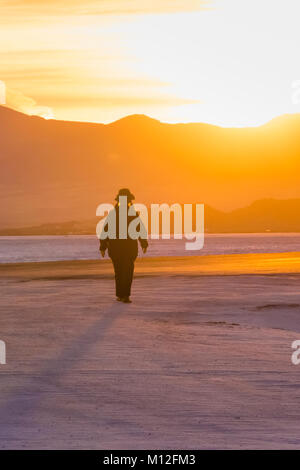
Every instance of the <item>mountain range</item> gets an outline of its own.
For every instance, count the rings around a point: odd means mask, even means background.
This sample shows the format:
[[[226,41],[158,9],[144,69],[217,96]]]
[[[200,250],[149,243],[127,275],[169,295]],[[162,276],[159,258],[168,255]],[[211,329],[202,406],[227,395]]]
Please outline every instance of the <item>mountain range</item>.
[[[179,124],[166,124],[142,115],[131,115],[108,125],[50,120],[28,115],[0,106],[0,194],[1,198],[0,215],[0,229],[2,234],[13,228],[45,227],[68,224],[75,219],[80,227],[86,227],[95,220],[96,207],[103,202],[112,203],[119,187],[129,187],[136,196],[136,201],[146,204],[155,203],[206,203],[206,231],[300,231],[298,220],[300,193],[299,177],[300,163],[300,114],[280,116],[261,127],[247,128],[223,128],[202,123]]]
[[[300,199],[290,200],[277,200],[268,199],[255,202],[247,207],[228,212],[219,211],[205,205],[205,233],[244,233],[273,232],[300,232],[300,216]],[[84,235],[96,233],[96,226],[99,220],[97,217],[88,220],[61,222],[63,223],[42,224],[37,226],[13,228],[0,229],[0,236],[8,235],[12,236],[27,235]],[[173,228],[172,221],[173,219],[171,215],[171,233]],[[149,231],[151,226],[151,217],[149,220]]]

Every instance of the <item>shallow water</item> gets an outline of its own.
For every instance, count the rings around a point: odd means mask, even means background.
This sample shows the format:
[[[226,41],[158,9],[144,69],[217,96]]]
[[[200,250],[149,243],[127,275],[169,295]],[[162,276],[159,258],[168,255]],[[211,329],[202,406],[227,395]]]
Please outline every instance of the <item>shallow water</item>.
[[[278,233],[274,234],[266,233],[260,234],[209,234],[205,235],[205,239],[204,248],[200,251],[185,251],[185,244],[186,240],[149,240],[149,249],[146,255],[143,255],[140,249],[140,255],[145,256],[187,256],[217,254],[269,253],[300,251],[300,233],[282,234]],[[23,262],[69,260],[96,259],[99,257],[99,243],[96,237],[92,235],[68,235],[64,236],[8,236],[0,237],[0,263],[8,263]]]

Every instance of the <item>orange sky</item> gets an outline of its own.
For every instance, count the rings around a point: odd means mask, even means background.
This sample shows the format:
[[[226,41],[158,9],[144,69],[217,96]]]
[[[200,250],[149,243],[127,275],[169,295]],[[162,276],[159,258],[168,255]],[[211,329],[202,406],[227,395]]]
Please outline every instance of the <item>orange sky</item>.
[[[259,125],[275,116],[300,111],[293,101],[293,84],[300,76],[298,56],[299,32],[299,1],[237,0],[154,0],[150,1],[136,0],[50,0],[0,0],[0,27],[1,79],[7,86],[7,105],[27,113],[69,120],[109,122],[128,114],[143,113],[164,121],[173,122],[201,121],[227,126]]]

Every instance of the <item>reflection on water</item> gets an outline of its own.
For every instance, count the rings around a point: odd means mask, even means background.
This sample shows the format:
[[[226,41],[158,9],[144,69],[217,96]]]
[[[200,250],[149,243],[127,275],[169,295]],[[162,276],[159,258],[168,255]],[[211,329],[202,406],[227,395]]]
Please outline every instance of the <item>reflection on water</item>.
[[[140,256],[186,256],[217,254],[265,253],[280,252],[289,252],[300,251],[300,233],[292,234],[275,234],[209,234],[205,235],[205,242],[203,250],[199,251],[185,251],[185,240],[149,240],[149,249],[146,255],[142,255],[140,249]],[[40,261],[71,260],[78,259],[95,259],[99,258],[99,243],[96,237],[91,235],[87,235],[77,236],[71,235],[69,236],[31,236],[9,237],[0,237],[0,263]]]

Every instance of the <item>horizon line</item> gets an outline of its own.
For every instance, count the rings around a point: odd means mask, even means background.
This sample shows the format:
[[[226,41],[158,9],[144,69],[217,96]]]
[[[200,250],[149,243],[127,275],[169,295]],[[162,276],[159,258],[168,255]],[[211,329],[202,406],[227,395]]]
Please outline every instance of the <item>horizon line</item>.
[[[177,122],[173,122],[163,121],[157,118],[154,118],[146,114],[142,113],[135,113],[126,115],[110,122],[106,123],[95,121],[68,120],[52,118],[46,118],[37,114],[28,114],[22,111],[18,110],[6,105],[0,105],[0,109],[3,108],[24,116],[42,119],[46,122],[59,122],[66,123],[87,124],[100,125],[105,126],[109,126],[131,118],[145,118],[150,121],[154,121],[160,124],[165,124],[174,126],[177,125],[183,125],[198,124],[216,127],[222,129],[253,129],[262,127],[278,119],[286,117],[296,116],[300,116],[300,112],[290,113],[285,113],[277,115],[261,124],[244,126],[223,126],[218,124],[214,124],[207,122],[201,121]]]

